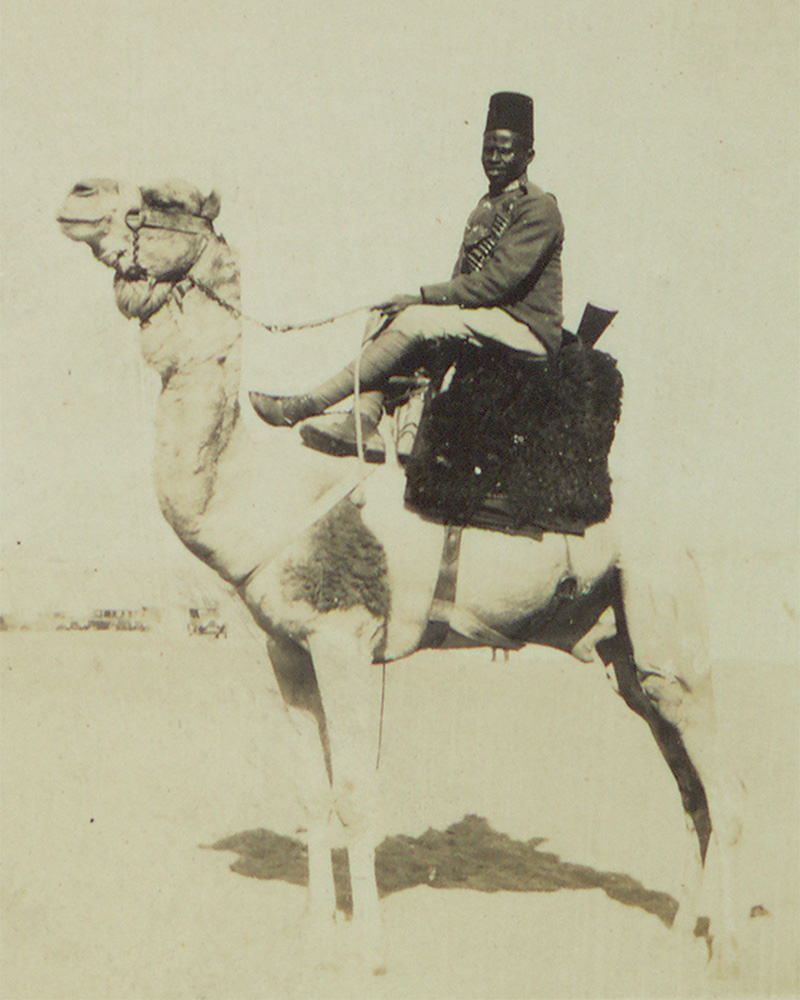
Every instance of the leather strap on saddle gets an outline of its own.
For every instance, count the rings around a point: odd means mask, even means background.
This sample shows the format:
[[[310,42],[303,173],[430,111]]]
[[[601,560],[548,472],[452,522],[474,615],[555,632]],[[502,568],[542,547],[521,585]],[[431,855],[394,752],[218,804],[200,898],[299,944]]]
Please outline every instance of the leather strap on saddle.
[[[455,603],[461,536],[463,530],[462,526],[446,525],[441,563],[428,622],[420,642],[420,648],[447,648],[451,646],[476,646],[515,650],[521,649],[525,643],[506,636],[487,625],[470,612]]]

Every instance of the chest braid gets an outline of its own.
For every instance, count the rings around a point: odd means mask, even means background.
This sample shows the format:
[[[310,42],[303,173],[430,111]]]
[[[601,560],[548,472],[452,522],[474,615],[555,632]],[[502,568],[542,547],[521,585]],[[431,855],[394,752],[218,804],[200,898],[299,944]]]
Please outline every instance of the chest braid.
[[[467,274],[479,270],[483,265],[486,259],[491,255],[510,223],[510,216],[499,212],[494,219],[489,233],[466,250],[460,273]]]

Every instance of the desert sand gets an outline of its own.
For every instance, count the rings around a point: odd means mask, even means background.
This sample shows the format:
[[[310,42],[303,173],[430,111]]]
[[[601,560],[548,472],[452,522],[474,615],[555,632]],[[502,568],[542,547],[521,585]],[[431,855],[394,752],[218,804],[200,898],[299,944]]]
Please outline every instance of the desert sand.
[[[727,753],[749,789],[735,902],[740,924],[739,974],[720,981],[707,976],[702,938],[687,949],[656,912],[612,898],[603,888],[518,891],[437,888],[434,870],[428,884],[393,892],[383,900],[389,968],[385,977],[364,976],[349,960],[346,920],[337,930],[342,956],[336,968],[316,969],[312,944],[301,935],[305,890],[290,881],[246,877],[231,870],[239,855],[209,847],[234,835],[260,830],[301,840],[303,817],[294,794],[285,718],[262,649],[244,629],[224,639],[124,633],[7,632],[3,636],[3,999],[74,1000],[363,997],[474,998],[796,995],[798,988],[798,672],[794,663],[720,663],[715,691]],[[415,837],[475,815],[513,841],[534,841],[566,871],[574,864],[636,880],[653,899],[676,895],[685,833],[677,791],[643,723],[629,712],[598,669],[543,650],[529,650],[492,662],[490,651],[421,654],[388,667],[382,762],[384,832]]]

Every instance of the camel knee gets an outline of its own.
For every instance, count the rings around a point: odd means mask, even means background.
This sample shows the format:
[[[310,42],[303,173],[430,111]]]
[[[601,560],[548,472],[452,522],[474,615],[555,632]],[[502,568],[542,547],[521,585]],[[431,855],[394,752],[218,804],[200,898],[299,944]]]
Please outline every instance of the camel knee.
[[[686,686],[676,677],[653,674],[646,674],[640,682],[643,691],[662,717],[677,726],[684,720],[688,693]]]
[[[729,815],[724,815],[717,814],[714,818],[714,833],[717,839],[719,845],[723,848],[732,848],[737,846],[741,839],[743,825],[741,817],[735,814]]]
[[[316,789],[310,793],[306,790],[298,792],[297,798],[305,816],[306,824],[309,830],[320,830],[329,828],[335,821],[335,801],[329,787],[328,789]]]
[[[364,792],[357,788],[356,784],[347,780],[334,782],[333,797],[333,806],[335,811],[348,839],[358,838],[370,830],[373,822],[373,809],[369,807],[374,804]]]
[[[711,733],[714,727],[714,716],[711,695],[710,676],[706,675],[689,684],[682,676],[668,669],[661,669],[657,672],[644,670],[640,673],[640,685],[649,700],[663,718],[677,727],[683,732],[688,728],[700,729]]]
[[[713,814],[714,833],[719,846],[722,850],[736,848],[740,842],[743,830],[743,817],[746,791],[741,781],[733,776],[727,776],[715,785],[711,784],[709,789]]]

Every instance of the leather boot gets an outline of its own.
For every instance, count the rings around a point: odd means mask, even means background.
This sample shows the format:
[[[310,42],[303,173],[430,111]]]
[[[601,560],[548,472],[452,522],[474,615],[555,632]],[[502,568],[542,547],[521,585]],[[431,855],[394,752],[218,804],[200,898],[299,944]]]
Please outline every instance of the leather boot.
[[[320,412],[314,399],[308,395],[282,397],[266,395],[258,392],[250,392],[249,397],[251,404],[261,419],[273,426],[282,427],[291,427],[300,421],[315,415]]]
[[[310,420],[300,429],[300,435],[305,444],[309,447],[327,454],[339,456],[357,456],[356,426],[354,412],[344,415],[338,413],[326,414],[314,420]],[[385,462],[385,448],[383,440],[377,430],[377,423],[370,415],[362,414],[360,418],[365,461],[378,464]]]

